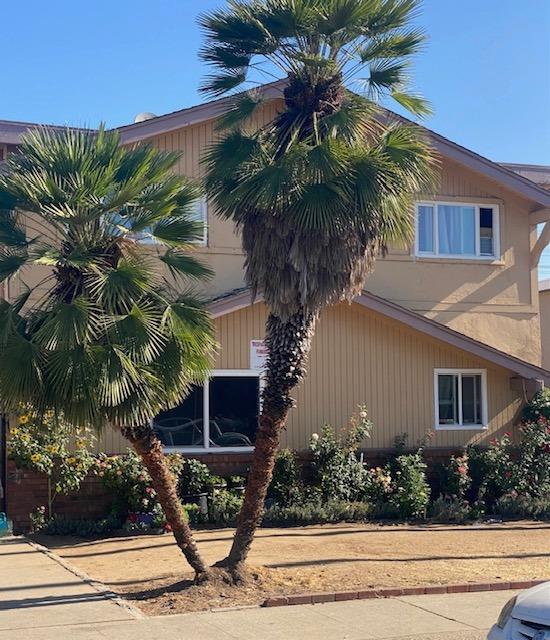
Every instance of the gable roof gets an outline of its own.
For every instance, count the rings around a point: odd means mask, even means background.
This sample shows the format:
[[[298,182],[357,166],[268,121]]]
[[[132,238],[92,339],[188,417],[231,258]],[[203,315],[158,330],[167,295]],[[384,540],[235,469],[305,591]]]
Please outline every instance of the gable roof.
[[[540,280],[538,284],[539,292],[543,292],[550,291],[550,278],[548,279]]]
[[[438,322],[376,295],[365,290],[354,299],[354,303],[404,324],[418,331],[441,341],[506,369],[523,378],[535,380],[542,380],[546,386],[550,386],[550,371],[529,363],[454,330]],[[222,295],[211,301],[209,305],[209,311],[214,318],[240,310],[262,300],[260,296],[252,302],[250,289],[243,288]]]
[[[503,185],[510,190],[536,203],[543,208],[550,208],[550,191],[546,190],[531,180],[511,169],[511,165],[502,165],[492,161],[468,149],[421,125],[417,125],[425,131],[436,151],[442,156]],[[157,135],[161,135],[178,129],[210,120],[222,114],[235,99],[235,94],[139,122],[115,128],[120,133],[123,144],[132,144]],[[16,144],[23,132],[41,125],[31,123],[0,121],[0,143]],[[287,81],[283,79],[262,85],[256,89],[266,100],[281,98]],[[411,121],[388,110],[384,110],[388,119],[399,119],[407,122]],[[65,128],[58,125],[51,125],[55,129]]]

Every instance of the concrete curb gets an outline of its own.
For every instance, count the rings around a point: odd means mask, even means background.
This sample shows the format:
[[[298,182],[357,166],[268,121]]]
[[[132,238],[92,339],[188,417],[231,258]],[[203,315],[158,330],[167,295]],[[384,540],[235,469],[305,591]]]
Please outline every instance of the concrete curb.
[[[449,585],[431,585],[415,587],[402,587],[373,589],[350,591],[340,591],[321,593],[310,593],[294,594],[286,596],[274,596],[267,599],[262,603],[261,607],[273,607],[343,601],[418,595],[451,594],[461,593],[527,589],[547,581],[548,580],[531,580],[527,581],[495,582],[491,583],[469,583]]]
[[[146,618],[145,614],[140,610],[109,589],[108,586],[94,579],[90,576],[50,550],[50,549],[31,540],[21,535],[22,539],[37,551],[44,554],[80,579],[106,598],[122,608],[132,615],[135,619],[142,619]]]

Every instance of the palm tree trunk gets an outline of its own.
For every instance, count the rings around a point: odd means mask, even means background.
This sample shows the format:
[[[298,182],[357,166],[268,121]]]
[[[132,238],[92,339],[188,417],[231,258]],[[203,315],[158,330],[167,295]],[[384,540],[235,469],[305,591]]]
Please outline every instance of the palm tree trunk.
[[[178,546],[195,572],[197,581],[207,576],[208,569],[199,552],[176,491],[174,479],[165,462],[162,444],[151,426],[147,425],[143,427],[126,427],[122,429],[123,435],[129,440],[140,457],[148,472],[167,521],[171,525],[172,531]]]
[[[249,551],[254,535],[262,516],[267,490],[272,477],[273,468],[281,431],[285,426],[289,411],[294,404],[290,394],[305,375],[305,363],[309,354],[316,316],[301,309],[284,321],[270,313],[266,325],[266,343],[269,353],[266,371],[266,383],[262,394],[263,404],[256,436],[254,454],[247,481],[244,499],[230,553],[224,562],[235,579],[239,580],[241,571]]]

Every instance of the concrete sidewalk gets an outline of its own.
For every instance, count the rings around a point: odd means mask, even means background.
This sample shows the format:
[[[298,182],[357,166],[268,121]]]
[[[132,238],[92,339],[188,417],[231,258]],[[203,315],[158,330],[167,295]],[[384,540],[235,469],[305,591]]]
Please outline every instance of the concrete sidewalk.
[[[418,596],[274,608],[242,608],[143,619],[110,597],[108,591],[88,582],[57,562],[55,558],[31,546],[23,538],[0,539],[0,640],[259,640],[313,639],[318,640],[370,640],[374,639],[415,640],[482,640],[504,604],[514,592],[497,592]]]

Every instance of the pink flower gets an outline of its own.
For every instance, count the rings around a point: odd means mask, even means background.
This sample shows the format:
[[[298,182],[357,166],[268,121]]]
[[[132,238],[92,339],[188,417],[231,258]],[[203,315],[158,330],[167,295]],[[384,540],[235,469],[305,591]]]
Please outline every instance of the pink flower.
[[[512,472],[511,471],[507,471],[505,474],[506,479],[507,478],[510,478],[512,476]]]
[[[172,531],[172,526],[168,523],[167,522],[164,526],[165,531],[170,532]]]
[[[117,471],[117,476],[122,476],[122,471],[120,470]]]
[[[461,465],[461,466],[458,467],[457,470],[460,474],[466,474],[466,467]]]
[[[153,492],[153,488],[152,487],[148,487],[145,489],[146,493],[151,494]]]
[[[504,436],[509,438],[511,437],[511,433],[510,432],[506,432],[505,431]]]
[[[143,482],[144,480],[145,482],[145,477],[142,473],[138,478],[138,480]]]
[[[105,476],[104,475],[104,472],[102,471],[100,471],[98,475],[101,477]]]

